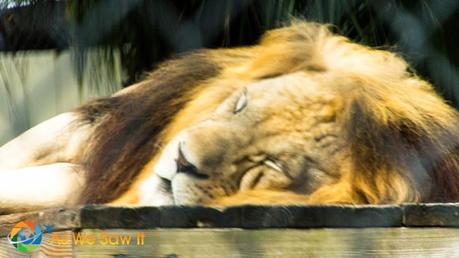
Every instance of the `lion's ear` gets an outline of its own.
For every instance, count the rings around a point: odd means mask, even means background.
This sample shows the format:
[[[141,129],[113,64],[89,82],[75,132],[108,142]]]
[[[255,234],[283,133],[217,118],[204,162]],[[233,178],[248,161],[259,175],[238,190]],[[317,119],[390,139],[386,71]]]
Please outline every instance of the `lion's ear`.
[[[347,106],[346,117],[344,127],[351,157],[351,174],[353,189],[356,197],[370,203],[404,202],[441,200],[446,201],[459,200],[459,131],[457,127],[459,123],[457,112],[443,102],[431,89],[427,83],[417,79],[408,79],[399,81],[396,85],[376,83],[365,85],[366,89],[359,91]]]

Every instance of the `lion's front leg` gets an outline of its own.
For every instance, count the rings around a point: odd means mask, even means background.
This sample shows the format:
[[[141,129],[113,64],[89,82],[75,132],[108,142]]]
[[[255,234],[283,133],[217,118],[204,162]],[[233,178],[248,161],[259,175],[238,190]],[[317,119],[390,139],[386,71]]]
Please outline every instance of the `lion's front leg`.
[[[79,114],[70,112],[61,114],[43,122],[32,128],[0,147],[0,172],[21,168],[45,164],[60,162],[73,162],[74,158],[80,154],[82,143],[84,145],[89,134],[90,129],[90,125],[80,125],[76,122]]]
[[[78,203],[85,183],[85,173],[79,165],[68,163],[55,163],[47,165],[4,171],[0,175],[0,214],[40,209],[44,208],[72,206]]]
[[[46,208],[74,205],[79,201],[85,181],[86,174],[80,165],[77,157],[81,155],[84,146],[88,144],[87,140],[90,135],[91,125],[78,123],[78,114],[70,112],[61,114],[41,123],[25,132],[4,145],[0,147],[0,214]]]

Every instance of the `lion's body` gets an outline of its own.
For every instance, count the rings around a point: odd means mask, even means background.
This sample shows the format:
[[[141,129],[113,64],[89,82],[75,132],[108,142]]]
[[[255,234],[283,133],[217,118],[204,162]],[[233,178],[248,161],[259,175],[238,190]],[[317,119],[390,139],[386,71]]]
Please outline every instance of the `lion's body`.
[[[367,48],[330,33],[324,25],[298,22],[290,26],[267,33],[260,44],[252,47],[224,50],[206,50],[195,52],[165,63],[145,80],[110,97],[93,101],[34,128],[0,148],[0,208],[8,211],[85,203],[139,204],[144,205],[201,204],[212,205],[306,203],[388,203],[459,200],[459,115],[436,95],[428,83],[407,72],[407,64],[393,53]],[[50,190],[34,201],[7,187],[13,179],[27,181],[35,170],[35,175],[46,175],[34,191]],[[14,207],[15,202],[22,206]]]

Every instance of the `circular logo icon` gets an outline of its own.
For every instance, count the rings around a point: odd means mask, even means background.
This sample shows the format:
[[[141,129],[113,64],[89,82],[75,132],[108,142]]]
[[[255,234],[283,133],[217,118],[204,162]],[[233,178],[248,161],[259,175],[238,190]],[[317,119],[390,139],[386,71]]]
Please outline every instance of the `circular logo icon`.
[[[39,225],[35,224],[31,221],[23,221],[16,224],[15,225],[7,237],[8,241],[18,250],[24,252],[31,252],[39,247],[42,239],[42,232]]]

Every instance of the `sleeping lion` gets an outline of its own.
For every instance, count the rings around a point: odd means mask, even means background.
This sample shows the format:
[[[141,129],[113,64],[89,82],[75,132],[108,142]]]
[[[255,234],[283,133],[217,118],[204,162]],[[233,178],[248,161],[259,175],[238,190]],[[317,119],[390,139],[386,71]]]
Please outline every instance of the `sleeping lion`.
[[[325,25],[295,21],[290,26],[269,31],[258,45],[242,48],[195,51],[164,63],[144,80],[109,97],[98,99],[50,119],[27,131],[0,148],[0,211],[9,212],[92,203],[144,205],[201,205],[222,206],[244,204],[373,204],[415,202],[444,202],[459,201],[459,117],[456,111],[435,94],[431,85],[407,70],[408,64],[394,53],[373,49],[351,42],[347,38],[332,34]]]

